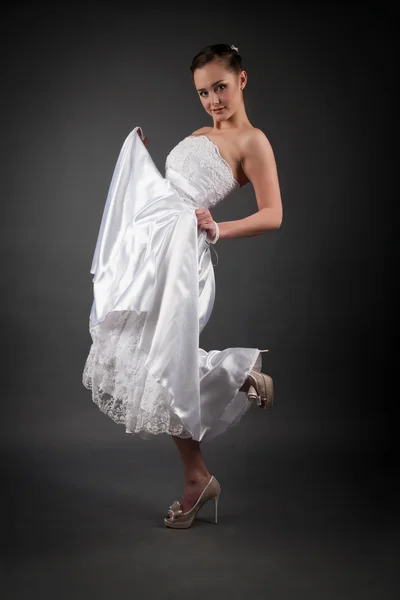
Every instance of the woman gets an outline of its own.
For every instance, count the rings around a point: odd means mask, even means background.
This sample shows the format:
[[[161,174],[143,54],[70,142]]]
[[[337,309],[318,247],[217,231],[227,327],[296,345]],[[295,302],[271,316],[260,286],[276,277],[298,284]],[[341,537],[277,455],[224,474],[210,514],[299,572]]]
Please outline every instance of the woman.
[[[139,127],[134,128],[125,141],[115,169],[105,207],[92,265],[94,296],[89,325],[93,341],[83,374],[83,384],[92,391],[93,401],[115,421],[124,424],[127,433],[136,433],[146,438],[163,432],[172,436],[182,459],[185,476],[185,487],[181,501],[172,504],[163,522],[169,527],[186,528],[191,525],[197,512],[206,501],[214,498],[216,523],[220,486],[204,464],[199,444],[220,434],[239,421],[254,400],[265,408],[272,405],[273,390],[272,379],[260,372],[262,349],[237,347],[207,352],[198,346],[199,336],[211,315],[215,294],[215,281],[210,249],[219,239],[257,235],[281,227],[282,205],[273,149],[262,131],[252,126],[246,114],[243,97],[247,79],[237,48],[223,44],[204,47],[193,59],[191,69],[194,84],[204,109],[212,117],[213,125],[195,131],[174,147],[167,157],[165,178],[159,173],[143,143],[147,141]],[[209,210],[228,195],[249,182],[254,186],[259,211],[244,219],[216,224]]]

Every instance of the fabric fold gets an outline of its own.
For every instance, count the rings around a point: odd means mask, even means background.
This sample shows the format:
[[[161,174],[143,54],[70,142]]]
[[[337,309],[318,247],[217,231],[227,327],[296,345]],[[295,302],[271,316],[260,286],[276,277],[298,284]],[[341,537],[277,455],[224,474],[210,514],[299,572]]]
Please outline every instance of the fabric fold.
[[[211,315],[215,298],[215,276],[205,231],[199,230],[194,209],[198,198],[191,204],[179,195],[171,182],[160,174],[142,140],[144,136],[141,127],[136,127],[126,138],[119,155],[105,205],[90,271],[93,275],[93,301],[89,322],[92,343],[83,374],[83,384],[92,391],[92,400],[116,422],[124,424],[127,433],[138,433],[145,437],[160,433],[191,437],[199,441],[211,439],[239,421],[251,405],[245,393],[238,391],[253,366],[261,367],[261,354],[258,348],[232,348],[207,352],[199,347],[199,337]],[[183,176],[178,174],[181,185],[185,185]],[[186,193],[192,191],[188,181]]]

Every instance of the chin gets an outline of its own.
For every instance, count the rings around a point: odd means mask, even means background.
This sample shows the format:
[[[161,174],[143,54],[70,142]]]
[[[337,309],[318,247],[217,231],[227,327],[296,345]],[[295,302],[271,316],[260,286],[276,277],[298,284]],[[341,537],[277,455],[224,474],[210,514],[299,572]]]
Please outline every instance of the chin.
[[[226,120],[228,117],[227,111],[224,111],[223,114],[213,113],[215,112],[208,113],[214,118],[212,119],[219,120]]]

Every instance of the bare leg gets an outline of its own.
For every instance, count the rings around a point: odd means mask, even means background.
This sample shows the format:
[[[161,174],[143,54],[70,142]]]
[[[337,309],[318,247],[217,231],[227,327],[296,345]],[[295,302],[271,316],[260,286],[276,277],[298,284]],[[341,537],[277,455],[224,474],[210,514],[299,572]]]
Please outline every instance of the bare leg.
[[[172,436],[177,447],[183,463],[185,483],[184,493],[181,502],[184,512],[188,511],[194,505],[205,486],[208,482],[211,476],[204,462],[199,442],[189,438],[181,438],[177,436]],[[240,390],[241,391],[247,392],[250,385],[249,380],[246,380]]]
[[[211,476],[204,462],[199,442],[191,438],[187,439],[172,436],[177,447],[183,463],[185,483],[184,493],[180,503],[183,505],[183,511],[186,512],[194,505]]]

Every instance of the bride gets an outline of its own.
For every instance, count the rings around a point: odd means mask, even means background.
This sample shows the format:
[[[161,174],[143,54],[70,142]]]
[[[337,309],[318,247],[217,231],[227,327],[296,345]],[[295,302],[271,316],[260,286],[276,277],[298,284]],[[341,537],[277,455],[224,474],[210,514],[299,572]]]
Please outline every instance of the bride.
[[[163,523],[169,527],[188,528],[199,510],[208,500],[215,500],[215,523],[221,486],[206,468],[201,451],[201,443],[221,434],[239,421],[254,401],[265,408],[273,405],[273,383],[271,377],[261,372],[261,353],[268,350],[238,347],[208,351],[199,348],[199,335],[209,320],[215,299],[215,281],[210,249],[218,240],[257,235],[280,228],[283,210],[276,165],[272,148],[265,134],[251,124],[247,116],[243,96],[247,78],[238,49],[223,43],[204,47],[193,59],[191,69],[193,82],[203,108],[212,119],[212,125],[200,128],[177,144],[166,157],[165,178],[159,173],[147,149],[147,139],[138,126],[126,138],[117,161],[104,210],[91,268],[94,296],[89,323],[92,344],[85,365],[82,380],[85,387],[91,390],[93,402],[116,422],[124,425],[127,433],[136,433],[147,439],[157,434],[168,433],[174,440],[183,463],[185,482],[182,498],[171,505]],[[250,182],[254,189],[259,211],[243,219],[218,223],[213,220],[210,210],[234,191]]]

